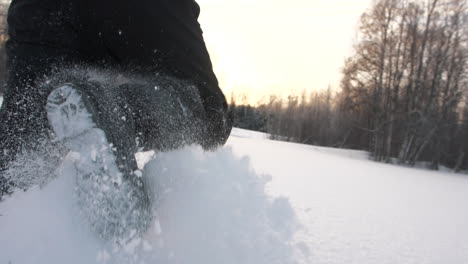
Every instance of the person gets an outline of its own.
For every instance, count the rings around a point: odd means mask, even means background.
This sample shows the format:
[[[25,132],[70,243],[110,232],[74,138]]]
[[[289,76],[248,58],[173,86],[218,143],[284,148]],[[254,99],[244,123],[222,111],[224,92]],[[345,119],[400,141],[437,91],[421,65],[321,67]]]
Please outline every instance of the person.
[[[180,147],[187,144],[199,144],[208,150],[214,149],[226,142],[232,126],[228,113],[226,100],[217,81],[198,21],[200,6],[193,0],[144,0],[136,2],[125,0],[12,0],[8,15],[9,39],[6,45],[8,61],[9,76],[0,117],[0,185],[1,175],[19,155],[29,150],[41,149],[43,145],[58,141],[71,150],[82,150],[81,145],[94,144],[98,141],[87,141],[74,147],[69,143],[88,131],[102,131],[109,146],[101,159],[110,152],[114,157],[115,167],[131,185],[136,201],[146,200],[142,195],[142,181],[134,173],[138,171],[134,155],[139,150],[151,150],[162,151]],[[91,174],[98,177],[105,177],[99,171],[108,170],[108,164],[96,166]],[[89,172],[89,163],[76,163],[77,167],[81,166],[81,172]],[[4,180],[2,193],[8,192],[9,185]],[[126,204],[135,208],[148,206]],[[97,228],[108,229],[108,224]],[[90,120],[82,116],[91,116]]]

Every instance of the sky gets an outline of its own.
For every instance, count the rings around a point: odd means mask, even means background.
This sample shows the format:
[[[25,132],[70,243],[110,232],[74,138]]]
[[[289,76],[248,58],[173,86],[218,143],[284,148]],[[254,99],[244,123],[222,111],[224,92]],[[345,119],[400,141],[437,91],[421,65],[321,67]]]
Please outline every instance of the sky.
[[[266,98],[271,94],[286,96],[292,93],[298,94],[304,90],[310,91],[326,89],[330,84],[334,89],[338,88],[343,64],[346,57],[351,55],[360,16],[370,5],[372,0],[206,0],[197,0],[201,8],[200,22],[203,30],[206,43],[209,51],[222,89],[228,97],[233,90],[236,94],[247,93],[251,103]]]

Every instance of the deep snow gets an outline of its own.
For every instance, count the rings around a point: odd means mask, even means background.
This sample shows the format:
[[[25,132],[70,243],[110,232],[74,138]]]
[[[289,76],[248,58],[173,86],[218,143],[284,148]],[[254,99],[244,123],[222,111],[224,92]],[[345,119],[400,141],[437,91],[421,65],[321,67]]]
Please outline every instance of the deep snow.
[[[271,174],[274,180],[268,185],[268,193],[275,195],[283,195],[289,198],[301,223],[307,228],[300,235],[311,250],[310,263],[344,264],[391,263],[412,263],[425,264],[448,263],[461,264],[468,263],[468,210],[466,204],[468,200],[468,175],[401,167],[369,161],[365,152],[325,148],[265,140],[232,137],[229,142],[237,155],[250,155],[252,163],[257,172]]]
[[[100,241],[82,218],[74,196],[75,183],[73,157],[70,153],[52,178],[37,171],[18,168],[16,177],[31,179],[31,172],[41,179],[37,182],[50,182],[42,187],[36,186],[25,192],[19,191],[0,204],[0,263],[125,263],[198,264],[239,263],[266,264],[301,263],[304,253],[299,243],[294,239],[299,228],[294,212],[286,198],[272,197],[265,193],[265,185],[272,177],[257,174],[252,170],[248,158],[235,157],[230,146],[213,153],[206,153],[196,146],[172,152],[154,155],[150,153],[140,155],[140,159],[146,159],[143,176],[153,202],[155,218],[150,230],[142,237],[133,240],[122,246]]]
[[[59,176],[43,187],[35,187],[26,192],[19,192],[0,204],[0,263],[140,263],[341,263],[455,263],[468,263],[468,211],[465,204],[468,199],[468,177],[463,175],[405,168],[368,161],[365,152],[323,148],[268,140],[265,134],[235,129],[225,148],[213,153],[204,153],[197,146],[152,157],[150,153],[141,155],[139,159],[148,161],[145,171],[147,184],[154,193],[156,220],[152,228],[144,238],[117,249],[98,240],[81,220],[72,195],[74,183],[65,163],[58,172]]]

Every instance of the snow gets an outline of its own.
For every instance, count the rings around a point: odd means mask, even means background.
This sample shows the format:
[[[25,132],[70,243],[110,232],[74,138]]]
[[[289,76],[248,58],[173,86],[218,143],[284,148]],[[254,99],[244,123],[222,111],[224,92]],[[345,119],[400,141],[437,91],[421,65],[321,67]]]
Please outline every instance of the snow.
[[[234,128],[231,133],[231,137],[241,138],[260,139],[268,139],[269,135],[265,133],[254,131],[242,129]]]
[[[270,174],[273,178],[268,187],[268,192],[273,195],[282,195],[288,197],[300,221],[306,228],[301,235],[311,250],[310,263],[468,263],[468,213],[465,202],[468,198],[468,179],[466,175],[407,168],[373,162],[368,160],[364,152],[344,150],[338,150],[280,142],[233,137],[228,141],[238,155],[250,155],[252,163],[257,172]]]
[[[57,172],[58,176],[43,187],[35,187],[25,192],[19,191],[0,204],[0,263],[206,263],[282,263],[357,263],[361,264],[382,263],[468,263],[468,211],[465,204],[468,199],[468,177],[464,175],[407,168],[377,163],[368,160],[365,152],[324,148],[269,140],[267,135],[238,129],[234,129],[226,147],[213,153],[206,153],[196,146],[162,154],[147,153],[139,155],[140,163],[147,163],[142,174],[152,198],[156,218],[151,229],[144,237],[131,241],[122,248],[100,241],[82,221],[73,199],[74,181],[65,163]]]
[[[68,155],[62,165],[56,172],[57,177],[41,188],[35,187],[25,192],[19,191],[0,204],[0,263],[144,263],[181,264],[240,263],[265,264],[302,263],[303,254],[295,239],[299,225],[287,198],[270,196],[265,193],[265,185],[272,177],[257,174],[252,169],[248,158],[235,156],[231,147],[226,147],[216,152],[206,153],[199,147],[194,146],[167,153],[149,153],[140,155],[148,160],[141,173],[154,207],[154,223],[145,235],[129,241],[122,245],[101,241],[83,220],[76,202],[74,193],[76,188],[72,155]],[[30,174],[32,170],[17,170]]]

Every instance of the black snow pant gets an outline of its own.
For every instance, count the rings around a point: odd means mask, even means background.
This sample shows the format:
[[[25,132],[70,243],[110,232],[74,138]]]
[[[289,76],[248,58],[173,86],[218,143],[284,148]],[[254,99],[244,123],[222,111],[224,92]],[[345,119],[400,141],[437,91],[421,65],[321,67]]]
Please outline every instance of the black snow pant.
[[[113,83],[113,96],[131,107],[133,116],[131,128],[140,146],[145,149],[165,150],[191,143],[201,144],[205,149],[212,149],[225,143],[232,126],[228,117],[226,100],[218,85],[197,19],[200,10],[194,0],[143,0],[136,3],[128,0],[34,0],[12,0],[8,17],[10,39],[7,44],[9,77],[3,105],[0,111],[0,190],[2,185],[1,173],[18,154],[30,149],[37,150],[50,139],[50,130],[46,116],[45,108],[47,97],[53,87],[48,82],[61,79],[53,77],[69,74],[83,77],[91,72],[108,76],[124,76],[129,82]],[[188,110],[194,116],[186,115]]]

